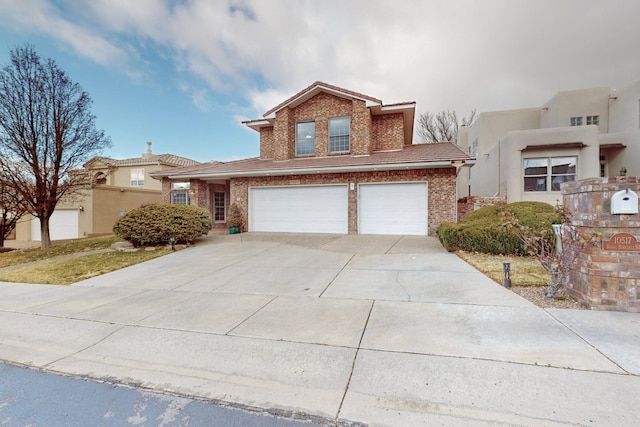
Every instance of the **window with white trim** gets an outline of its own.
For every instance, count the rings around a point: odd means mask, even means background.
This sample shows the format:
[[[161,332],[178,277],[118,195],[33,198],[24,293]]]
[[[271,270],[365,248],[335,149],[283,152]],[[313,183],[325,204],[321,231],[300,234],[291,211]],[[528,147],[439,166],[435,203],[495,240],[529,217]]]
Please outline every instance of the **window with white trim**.
[[[595,116],[586,116],[586,124],[589,125],[594,125],[598,126],[599,124],[599,116],[597,115]]]
[[[226,222],[226,196],[225,192],[214,192],[214,223],[222,223]]]
[[[300,122],[296,123],[296,155],[298,156],[311,155],[315,154],[315,121],[308,121],[306,122]]]
[[[189,191],[190,187],[190,182],[177,182],[173,181],[175,182],[171,182],[171,190],[172,190],[170,195],[171,199],[171,204],[180,204],[189,205],[190,203]]]
[[[350,116],[345,116],[343,117],[329,118],[329,153],[345,153],[350,151]]]
[[[574,181],[575,179],[577,167],[577,157],[553,157],[549,158],[536,158],[524,159],[524,192],[531,192],[535,191],[540,192],[560,191],[560,186],[563,182]]]
[[[581,116],[577,116],[579,117],[571,117],[570,120],[570,126],[582,126],[583,124],[583,117]]]
[[[144,168],[133,168],[131,169],[130,170],[130,186],[135,187],[140,187],[144,186],[144,178],[145,172]]]
[[[189,205],[190,203],[189,196],[188,192],[172,192],[171,195],[171,204],[178,204]]]

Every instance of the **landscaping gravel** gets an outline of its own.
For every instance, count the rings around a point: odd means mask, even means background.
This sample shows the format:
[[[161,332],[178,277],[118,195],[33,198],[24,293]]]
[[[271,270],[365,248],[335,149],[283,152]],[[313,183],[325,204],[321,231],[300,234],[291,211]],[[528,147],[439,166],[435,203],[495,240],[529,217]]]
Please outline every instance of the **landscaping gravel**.
[[[538,306],[544,308],[575,309],[586,309],[583,305],[571,298],[564,289],[559,290],[553,298],[549,298],[545,296],[546,286],[533,286],[523,287],[513,286],[511,290],[526,299]]]

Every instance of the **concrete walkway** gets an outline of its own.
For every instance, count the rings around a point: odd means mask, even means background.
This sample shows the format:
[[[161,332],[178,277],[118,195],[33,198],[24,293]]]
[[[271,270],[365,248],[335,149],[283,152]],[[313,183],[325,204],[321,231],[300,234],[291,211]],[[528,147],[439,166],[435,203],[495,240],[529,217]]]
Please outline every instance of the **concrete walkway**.
[[[455,256],[445,252],[433,238],[393,236],[277,235],[251,233],[232,236],[210,236],[192,248],[66,287],[0,283],[0,359],[52,371],[124,383],[225,402],[247,408],[265,408],[285,415],[310,416],[330,423],[408,426],[423,425],[637,425],[640,388],[640,314],[565,310],[543,310],[496,284]]]

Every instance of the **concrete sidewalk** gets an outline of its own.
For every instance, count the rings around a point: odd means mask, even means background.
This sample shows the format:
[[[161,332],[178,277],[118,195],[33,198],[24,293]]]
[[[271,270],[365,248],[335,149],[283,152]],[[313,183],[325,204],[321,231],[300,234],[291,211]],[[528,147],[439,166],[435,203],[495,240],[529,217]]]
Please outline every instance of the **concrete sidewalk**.
[[[210,236],[195,247],[67,287],[0,283],[0,359],[53,371],[124,383],[230,403],[244,407],[267,408],[285,414],[307,414],[330,423],[410,426],[417,425],[637,425],[640,388],[640,314],[563,310],[543,310],[493,282],[455,256],[445,252],[433,238],[397,236],[267,235],[253,233],[231,236]]]

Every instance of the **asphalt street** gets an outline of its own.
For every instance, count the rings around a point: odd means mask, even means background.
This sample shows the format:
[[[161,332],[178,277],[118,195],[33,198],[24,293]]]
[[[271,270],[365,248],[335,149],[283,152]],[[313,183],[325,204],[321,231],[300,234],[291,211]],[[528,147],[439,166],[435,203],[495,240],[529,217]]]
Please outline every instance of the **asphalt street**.
[[[0,426],[44,426],[48,427],[89,426],[145,426],[182,427],[192,426],[249,427],[307,427],[322,426],[307,420],[285,418],[266,413],[258,413],[195,399],[70,376],[55,374],[38,370],[0,363]]]

